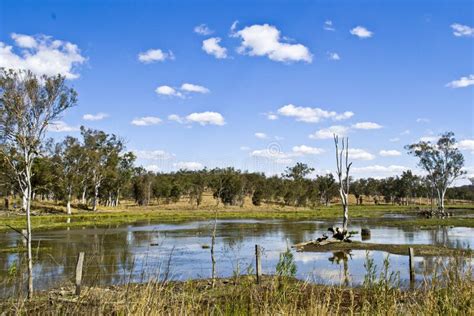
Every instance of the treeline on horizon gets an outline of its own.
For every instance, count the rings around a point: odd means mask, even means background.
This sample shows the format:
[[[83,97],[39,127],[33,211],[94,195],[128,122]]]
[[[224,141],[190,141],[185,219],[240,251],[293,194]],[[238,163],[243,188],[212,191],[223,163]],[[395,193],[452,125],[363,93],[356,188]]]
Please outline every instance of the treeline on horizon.
[[[127,152],[122,139],[116,135],[81,127],[81,139],[69,136],[57,144],[51,139],[42,144],[42,154],[34,161],[32,183],[34,200],[51,200],[65,203],[69,214],[74,201],[83,206],[96,210],[98,205],[113,207],[118,206],[121,199],[133,200],[139,205],[148,205],[153,202],[166,204],[174,203],[186,198],[190,204],[199,208],[205,192],[212,194],[216,201],[225,205],[243,206],[246,198],[250,198],[254,206],[260,206],[262,203],[304,207],[311,207],[328,204],[339,195],[337,182],[332,173],[309,178],[314,169],[302,163],[289,167],[279,176],[267,176],[262,173],[243,171],[232,168],[201,169],[196,171],[184,170],[167,173],[155,173],[134,165],[136,158],[133,152]],[[423,198],[432,200],[435,194],[429,181],[424,177],[418,176],[407,170],[398,176],[381,179],[370,178],[353,180],[350,185],[350,193],[355,197],[358,205],[368,201],[375,204],[386,203],[407,205],[416,203],[416,199]],[[1,187],[0,192],[4,197],[21,195],[13,169],[9,170],[8,164],[3,163],[0,167],[5,171],[0,174]],[[474,185],[448,188],[447,199],[474,200]]]

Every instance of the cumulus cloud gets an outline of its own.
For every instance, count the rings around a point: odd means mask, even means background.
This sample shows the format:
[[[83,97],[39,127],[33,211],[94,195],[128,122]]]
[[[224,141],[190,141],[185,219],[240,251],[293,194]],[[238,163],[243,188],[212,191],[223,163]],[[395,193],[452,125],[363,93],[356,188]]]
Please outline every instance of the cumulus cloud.
[[[34,35],[34,36],[12,33],[11,37],[15,43],[16,47],[0,42],[0,67],[7,68],[29,70],[38,75],[44,75],[53,76],[60,74],[64,76],[68,79],[75,79],[80,76],[76,71],[78,66],[85,62],[86,58],[82,56],[78,46],[70,42],[53,39],[51,36],[43,35]]]
[[[234,33],[233,37],[239,37],[242,41],[237,51],[242,54],[245,54],[251,56],[266,56],[271,60],[281,62],[295,62],[302,61],[310,63],[312,62],[312,55],[307,47],[301,44],[293,44],[282,41],[280,31],[274,26],[267,24],[261,25],[254,25],[246,27]]]
[[[471,75],[465,76],[457,80],[454,80],[446,84],[446,87],[455,88],[464,88],[469,86],[474,85],[474,76],[472,73]]]
[[[349,148],[349,157],[350,159],[359,160],[371,160],[375,159],[375,155],[372,154],[363,149],[353,148]]]
[[[147,165],[143,167],[148,171],[153,172],[155,172],[155,173],[160,171],[162,169],[159,166],[155,164],[150,164],[152,165]]]
[[[55,122],[51,122],[48,127],[48,131],[53,132],[75,132],[80,130],[81,129],[77,126],[72,126],[63,121],[53,121]]]
[[[209,89],[203,86],[188,83],[185,83],[181,85],[181,90],[186,92],[203,93],[201,94],[209,93],[210,91]]]
[[[469,150],[474,151],[474,139],[467,139],[459,141],[457,145],[459,149],[464,150]]]
[[[154,161],[161,160],[168,160],[174,157],[175,155],[162,150],[133,150],[133,152],[136,156],[138,159],[151,160],[156,160]]]
[[[216,112],[206,111],[207,112],[193,113],[190,114],[185,117],[180,117],[179,115],[173,114],[168,116],[168,119],[182,124],[186,124],[197,123],[203,126],[208,125],[215,125],[222,126],[226,124],[224,117],[220,113]]]
[[[225,125],[225,121],[223,116],[220,113],[207,111],[205,112],[197,113],[193,113],[186,116],[186,120],[190,122],[194,122],[204,126],[209,124],[212,125],[216,125],[220,126]]]
[[[327,52],[328,58],[330,60],[336,61],[341,59],[340,58],[340,57],[338,53],[332,52]]]
[[[382,126],[376,123],[372,122],[361,122],[354,124],[352,127],[355,129],[367,130],[378,129],[382,128]]]
[[[451,27],[453,31],[453,35],[457,37],[474,37],[474,28],[469,26],[460,24],[459,23],[455,23],[451,25]]]
[[[173,60],[175,55],[171,52],[173,51],[165,52],[160,49],[150,49],[144,52],[140,52],[138,55],[138,60],[143,63],[147,63],[162,62],[168,59]]]
[[[176,162],[178,163],[173,163],[173,166],[178,169],[183,170],[198,170],[203,169],[203,165],[201,163],[197,162]]]
[[[176,89],[170,86],[166,85],[161,85],[163,86],[158,86],[155,90],[155,91],[157,94],[167,96],[184,97],[184,95]]]
[[[162,122],[162,121],[159,117],[149,116],[145,116],[147,117],[142,117],[133,119],[131,123],[132,125],[139,126],[145,126],[156,125]]]
[[[202,43],[202,48],[207,54],[212,55],[218,59],[223,59],[227,58],[227,48],[220,46],[221,38],[217,37],[213,37],[205,40]]]
[[[328,128],[324,128],[319,130],[314,133],[309,135],[309,138],[314,139],[331,139],[334,137],[334,133],[335,134],[339,136],[343,136],[347,135],[349,131],[348,127],[337,125],[333,125],[335,126],[331,126]]]
[[[191,94],[196,93],[205,94],[210,92],[211,91],[207,88],[203,86],[189,83],[184,83],[179,87],[172,87],[168,85],[166,85],[158,86],[155,90],[156,93],[160,95],[172,97],[176,97],[183,98],[190,95]]]
[[[333,25],[333,22],[330,20],[326,20],[324,23],[323,28],[324,30],[331,31],[335,31],[335,29]]]
[[[342,120],[348,119],[354,115],[354,112],[347,111],[342,113],[338,113],[333,111],[327,111],[319,108],[315,108],[296,106],[292,104],[288,104],[278,109],[278,114],[288,117],[294,117],[298,121],[306,122],[311,123],[317,123],[324,119],[332,119],[337,121]]]
[[[255,136],[256,137],[260,139],[267,139],[268,137],[265,133],[259,132],[258,132],[254,134]]]
[[[298,154],[305,155],[318,155],[324,153],[324,149],[313,147],[308,146],[304,145],[299,145],[301,146],[294,146],[292,149],[293,152]]]
[[[400,156],[401,154],[402,153],[396,150],[380,150],[379,153],[380,156],[385,157],[391,157]]]
[[[369,31],[369,30],[362,26],[358,26],[350,30],[350,33],[353,35],[363,39],[372,37],[373,36],[373,32]]]
[[[106,113],[105,113],[99,112],[101,113],[93,114],[87,114],[83,115],[83,119],[87,121],[97,121],[102,120],[108,117],[109,115]]]
[[[292,153],[285,153],[278,150],[274,150],[273,148],[269,148],[265,149],[255,150],[250,153],[250,156],[258,158],[261,158],[269,160],[278,164],[288,164],[292,162],[294,160],[291,158],[298,156],[298,154]]]
[[[419,141],[426,142],[433,142],[437,140],[437,137],[433,136],[423,136],[419,138]]]
[[[195,27],[194,28],[194,32],[200,35],[204,35],[204,36],[212,34],[214,31],[209,28],[206,24],[201,24]]]
[[[356,167],[352,168],[352,170],[355,174],[372,175],[370,176],[377,175],[380,177],[385,176],[389,176],[399,174],[406,170],[410,169],[409,168],[404,166],[396,165],[383,166],[381,165],[373,165],[369,166],[361,167]]]

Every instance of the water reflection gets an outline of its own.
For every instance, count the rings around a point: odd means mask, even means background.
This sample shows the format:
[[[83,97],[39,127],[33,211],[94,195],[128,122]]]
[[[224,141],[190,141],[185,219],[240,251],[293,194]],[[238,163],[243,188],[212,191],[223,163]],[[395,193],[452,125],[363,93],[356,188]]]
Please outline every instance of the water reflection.
[[[84,284],[89,285],[119,284],[169,278],[179,280],[191,278],[209,278],[211,270],[209,249],[203,249],[203,245],[209,245],[212,221],[197,221],[177,224],[153,224],[147,223],[109,228],[91,228],[34,232],[33,246],[36,257],[34,267],[37,289],[46,289],[73,279],[77,255],[81,250],[86,253],[84,268]],[[217,226],[216,255],[218,276],[226,277],[251,271],[254,267],[254,244],[260,244],[263,249],[262,262],[263,274],[273,274],[281,252],[285,251],[287,246],[320,236],[336,223],[331,222],[268,220],[220,220]],[[311,253],[294,253],[298,270],[297,277],[327,284],[361,285],[365,272],[364,263],[366,259],[366,251]],[[470,248],[474,245],[474,228],[450,228],[444,227],[425,230],[409,228],[382,227],[365,222],[356,223],[350,228],[360,232],[361,227],[370,227],[372,243],[413,243],[442,245],[447,247]],[[0,279],[7,280],[11,274],[11,267],[24,256],[16,253],[0,253]],[[392,269],[400,272],[401,280],[408,280],[408,256],[389,255]],[[416,257],[417,278],[421,279],[423,271],[435,268],[437,258]],[[18,234],[8,232],[0,235],[0,248],[13,247],[22,242]],[[1,295],[9,295],[22,280],[18,278],[3,287]],[[377,266],[382,267],[386,252],[370,252]],[[360,234],[353,239],[361,240]]]

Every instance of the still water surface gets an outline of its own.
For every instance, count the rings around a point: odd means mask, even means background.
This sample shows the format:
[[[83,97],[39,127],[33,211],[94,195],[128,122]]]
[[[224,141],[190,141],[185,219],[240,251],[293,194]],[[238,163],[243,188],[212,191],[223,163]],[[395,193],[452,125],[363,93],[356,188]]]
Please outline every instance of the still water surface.
[[[129,282],[144,282],[151,279],[166,279],[183,280],[193,278],[209,278],[211,269],[210,250],[205,247],[210,245],[213,221],[194,221],[169,224],[140,223],[133,225],[104,228],[91,228],[34,232],[33,244],[45,249],[38,252],[34,267],[36,289],[49,289],[73,279],[77,255],[80,251],[85,251],[84,283],[88,285],[99,285],[121,284]],[[236,273],[244,274],[254,271],[254,248],[257,243],[263,248],[262,265],[264,274],[273,274],[280,255],[288,246],[320,236],[336,223],[324,221],[264,220],[219,220],[217,225],[216,254],[218,277],[229,277]],[[362,284],[365,273],[366,251],[311,253],[292,252],[297,266],[297,278],[325,284],[338,284],[342,282],[353,285]],[[474,228],[442,227],[427,230],[381,226],[369,221],[352,221],[351,230],[360,231],[361,227],[371,227],[371,238],[365,242],[393,244],[433,244],[459,248],[472,248],[474,244]],[[415,262],[418,281],[423,279],[423,273],[432,271],[438,262],[447,259],[434,257],[417,257]],[[408,257],[390,254],[391,270],[400,272],[401,281],[406,282],[408,278]],[[0,253],[0,278],[6,279],[8,269],[21,257],[15,253]],[[8,232],[0,235],[0,248],[12,247],[22,242],[17,233]],[[382,267],[388,253],[371,250],[370,255],[378,267]],[[9,295],[14,290],[11,284],[2,286],[0,296]],[[360,240],[360,234],[352,239]]]

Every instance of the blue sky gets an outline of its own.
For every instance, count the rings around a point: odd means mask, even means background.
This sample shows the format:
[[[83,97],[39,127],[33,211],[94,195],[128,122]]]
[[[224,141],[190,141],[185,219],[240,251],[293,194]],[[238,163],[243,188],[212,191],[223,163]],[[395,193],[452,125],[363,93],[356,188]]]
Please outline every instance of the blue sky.
[[[416,169],[416,161],[406,155],[403,145],[450,130],[454,131],[465,156],[467,172],[474,175],[474,114],[473,110],[474,68],[473,56],[474,32],[474,5],[472,1],[149,1],[5,1],[0,2],[0,66],[32,69],[39,73],[63,72],[79,94],[78,106],[68,111],[50,134],[59,139],[68,134],[78,135],[77,127],[81,125],[120,135],[126,139],[128,149],[137,152],[139,163],[153,170],[167,171],[185,167],[190,168],[228,166],[276,174],[298,161],[306,162],[320,173],[334,170],[332,138],[325,138],[335,131],[350,137],[355,177],[394,175],[407,168]]]

